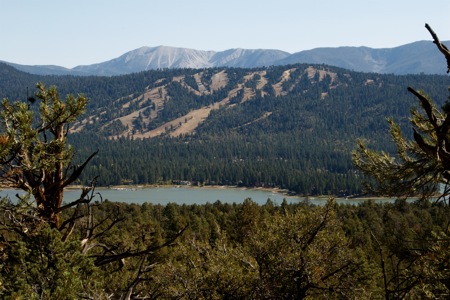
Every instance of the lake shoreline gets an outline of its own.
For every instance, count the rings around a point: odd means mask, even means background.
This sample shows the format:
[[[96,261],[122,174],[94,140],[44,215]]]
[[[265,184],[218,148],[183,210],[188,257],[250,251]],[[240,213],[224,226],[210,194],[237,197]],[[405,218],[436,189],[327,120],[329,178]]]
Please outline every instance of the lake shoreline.
[[[104,187],[106,186],[96,186],[95,189],[98,190],[126,190],[141,189],[164,188],[171,188],[204,189],[214,190],[223,189],[227,189],[250,190],[265,191],[274,193],[278,193],[289,197],[289,190],[285,189],[276,188],[260,187],[244,187],[236,186],[214,185],[199,186],[191,185],[185,185],[169,184],[165,185],[161,184],[145,184],[143,185],[115,185]],[[80,190],[86,186],[78,185],[72,185],[65,188],[67,190]],[[305,197],[307,196],[295,195],[291,196],[298,197]],[[321,198],[322,196],[316,196]],[[324,197],[328,196],[323,196]]]
[[[231,189],[234,190],[263,191],[280,194],[288,198],[301,198],[306,199],[308,198],[320,200],[326,200],[331,196],[327,195],[305,195],[293,194],[287,189],[263,187],[250,187],[218,185],[205,185],[201,186],[189,185],[165,184],[145,184],[141,185],[114,185],[106,187],[104,186],[96,187],[95,190],[132,190],[143,189],[166,188],[179,188],[194,189],[217,190]],[[374,201],[389,199],[391,199],[387,197],[375,196],[347,197],[343,197],[333,196],[334,199],[345,200],[359,200],[359,201],[376,200]],[[75,190],[84,188],[80,185],[78,186],[69,186],[65,188],[68,190]]]

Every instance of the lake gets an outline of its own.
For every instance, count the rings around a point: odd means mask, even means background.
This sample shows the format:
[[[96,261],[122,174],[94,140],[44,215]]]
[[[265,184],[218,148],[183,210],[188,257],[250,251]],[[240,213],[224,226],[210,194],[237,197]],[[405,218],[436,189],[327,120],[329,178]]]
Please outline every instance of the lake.
[[[223,203],[242,203],[246,198],[250,198],[257,203],[261,205],[266,203],[268,199],[271,199],[275,205],[280,205],[285,198],[288,203],[297,203],[305,200],[305,197],[290,196],[286,196],[276,191],[272,191],[260,189],[233,188],[229,187],[205,188],[183,187],[172,187],[131,188],[115,189],[97,188],[94,200],[108,199],[109,201],[142,204],[146,202],[156,204],[165,205],[169,203],[184,204],[200,204],[213,203],[219,200]],[[64,202],[70,202],[77,199],[80,194],[80,190],[72,189],[67,189],[64,194]],[[322,205],[326,202],[326,198],[321,198],[309,197],[309,203],[317,205]],[[5,197],[7,194],[13,201],[17,192],[13,190],[0,190],[0,196]],[[337,203],[357,204],[364,200],[358,199],[336,199]],[[377,202],[389,202],[394,200],[389,199],[379,200],[378,198]],[[18,193],[23,195],[23,192]]]

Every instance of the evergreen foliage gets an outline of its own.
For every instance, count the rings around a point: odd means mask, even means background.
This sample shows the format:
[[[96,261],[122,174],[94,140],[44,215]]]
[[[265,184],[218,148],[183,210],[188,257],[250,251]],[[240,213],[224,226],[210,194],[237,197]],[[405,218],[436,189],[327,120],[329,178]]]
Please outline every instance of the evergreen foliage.
[[[55,227],[59,228],[59,213],[66,207],[62,207],[63,189],[76,180],[88,162],[96,153],[92,154],[81,166],[71,166],[73,154],[71,149],[67,144],[67,136],[70,124],[84,112],[88,100],[83,96],[76,97],[69,95],[65,101],[60,100],[56,88],[52,87],[47,90],[44,85],[38,83],[36,97],[39,102],[39,114],[36,118],[30,107],[36,100],[32,97],[28,98],[28,103],[22,102],[10,103],[8,99],[2,101],[1,122],[4,132],[0,137],[0,162],[2,183],[10,187],[20,189],[32,195],[36,202],[38,217],[50,223]]]
[[[140,205],[109,202],[103,202],[94,215],[97,222],[113,213],[120,221],[108,230],[97,243],[119,246],[117,250],[144,247],[149,243],[157,245],[189,224],[183,235],[170,247],[155,249],[152,254],[123,260],[124,264],[116,263],[95,267],[95,257],[83,252],[78,239],[84,236],[80,227],[74,231],[72,241],[63,241],[59,231],[45,227],[32,239],[15,244],[2,242],[0,266],[1,281],[0,294],[5,299],[13,299],[21,296],[50,299],[58,296],[58,291],[64,289],[68,298],[120,299],[128,294],[131,299],[154,298],[235,298],[254,299],[268,298],[363,299],[432,298],[445,299],[449,294],[450,280],[447,263],[449,246],[446,232],[450,214],[447,206],[433,205],[429,202],[412,203],[400,200],[393,203],[380,204],[370,201],[357,205],[337,205],[330,201],[322,206],[316,207],[304,203],[275,205],[269,201],[260,206],[248,199],[241,204],[233,204],[217,202],[203,205],[179,205],[171,203],[164,206],[147,203]],[[68,210],[63,213],[62,219],[70,218],[73,211]],[[1,235],[8,236],[3,226]],[[110,225],[102,224],[104,229]]]
[[[358,145],[358,150],[353,152],[353,160],[356,166],[365,174],[369,175],[374,181],[367,184],[367,189],[378,194],[401,197],[408,197],[420,195],[424,198],[428,198],[437,193],[442,186],[446,186],[440,196],[440,200],[445,200],[448,196],[450,190],[448,186],[450,178],[450,154],[446,148],[450,143],[450,118],[447,101],[442,110],[438,109],[429,96],[408,86],[408,91],[414,95],[419,101],[422,112],[415,109],[411,110],[410,122],[413,128],[412,141],[403,135],[399,125],[394,122],[392,117],[389,121],[391,135],[397,149],[397,157],[392,156],[385,152],[378,152],[368,149],[361,140]],[[442,50],[448,61],[450,58],[450,51],[442,46],[434,32],[426,25],[435,40],[435,44]]]

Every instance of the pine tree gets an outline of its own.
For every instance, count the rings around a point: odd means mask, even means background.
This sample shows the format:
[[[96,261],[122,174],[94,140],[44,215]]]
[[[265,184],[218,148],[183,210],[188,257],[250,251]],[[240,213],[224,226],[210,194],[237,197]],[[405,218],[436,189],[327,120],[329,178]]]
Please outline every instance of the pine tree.
[[[450,144],[450,106],[449,102],[440,110],[424,92],[408,87],[408,91],[420,101],[421,111],[413,108],[410,119],[413,129],[413,139],[409,140],[404,137],[399,125],[395,123],[393,119],[389,119],[390,133],[397,148],[397,158],[385,152],[378,152],[368,149],[362,141],[358,141],[358,149],[353,152],[353,161],[356,167],[374,180],[366,184],[367,191],[382,195],[401,197],[415,196],[420,195],[427,198],[436,193],[441,185],[445,186],[443,197],[450,194],[450,152],[447,148]],[[447,61],[447,74],[450,70],[450,51],[439,40],[437,36],[427,23],[426,26],[439,50],[443,53]]]
[[[87,163],[95,156],[97,152],[90,155],[82,165],[72,166],[73,150],[67,143],[70,125],[85,111],[88,99],[82,95],[74,96],[69,94],[65,100],[61,100],[55,87],[46,88],[42,83],[38,83],[36,97],[29,97],[26,102],[19,102],[11,103],[7,98],[2,101],[1,121],[4,132],[0,136],[0,163],[2,183],[10,187],[23,190],[33,196],[37,209],[37,217],[54,227],[59,228],[59,215],[62,210],[73,206],[82,201],[83,195],[80,200],[63,206],[63,189],[72,183],[79,177]],[[35,101],[39,101],[38,115],[33,111]]]

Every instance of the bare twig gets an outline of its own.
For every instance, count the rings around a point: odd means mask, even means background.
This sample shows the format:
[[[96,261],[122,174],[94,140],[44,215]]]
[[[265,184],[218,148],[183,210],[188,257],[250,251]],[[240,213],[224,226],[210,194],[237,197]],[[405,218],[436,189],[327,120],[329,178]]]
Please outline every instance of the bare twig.
[[[181,230],[172,238],[168,240],[162,244],[155,246],[150,246],[145,249],[141,251],[126,251],[119,254],[111,255],[91,255],[91,257],[95,259],[94,263],[96,266],[100,266],[115,262],[120,261],[126,258],[133,257],[140,257],[144,255],[149,254],[155,251],[165,247],[172,246],[177,238],[182,235],[182,233],[189,227],[187,226]]]
[[[440,41],[436,34],[428,24],[425,24],[426,29],[428,30],[433,38],[433,43],[435,43],[438,48],[443,55],[445,56],[447,63],[447,73],[449,73],[450,71],[450,52],[448,48],[443,44]]]

